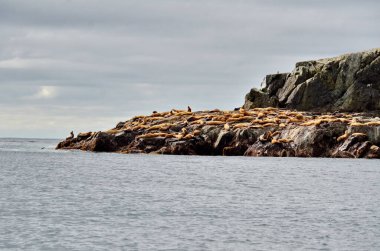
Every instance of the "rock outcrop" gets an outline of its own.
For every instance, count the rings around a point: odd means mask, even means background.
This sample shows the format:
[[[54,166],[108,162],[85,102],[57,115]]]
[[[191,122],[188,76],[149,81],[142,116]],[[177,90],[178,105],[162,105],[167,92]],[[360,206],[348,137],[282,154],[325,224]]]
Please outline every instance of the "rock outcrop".
[[[368,158],[380,158],[380,117],[367,117],[359,113],[328,113],[302,112],[268,107],[270,108],[257,108],[249,110],[241,109],[237,111],[223,111],[217,110],[196,112],[175,110],[160,113],[156,112],[149,116],[137,116],[127,121],[118,123],[116,127],[105,132],[95,132],[79,133],[77,137],[66,139],[58,144],[57,149],[76,149],[101,152],[136,153],[174,154],[189,155],[233,155],[256,156],[333,157]]]
[[[290,73],[286,73],[267,75],[262,83],[260,90],[254,88],[246,95],[245,100],[244,108],[249,109],[257,107],[265,107],[272,106],[281,108],[294,109],[305,111],[309,111],[332,112],[336,111],[355,112],[372,112],[380,114],[380,49],[373,49],[373,50],[357,53],[348,54],[337,57],[296,63],[295,69]]]
[[[318,157],[380,158],[380,48],[365,52],[349,54],[338,57],[297,63],[295,69],[290,73],[273,74],[265,77],[260,90],[252,89],[246,96],[245,104],[240,110],[230,111],[217,110],[192,112],[190,107],[186,110],[173,110],[169,112],[154,112],[149,116],[137,116],[127,121],[118,123],[115,128],[104,132],[92,132],[80,133],[75,137],[71,136],[58,144],[57,149],[75,149],[102,152],[171,154],[194,155],[234,155],[257,156]]]

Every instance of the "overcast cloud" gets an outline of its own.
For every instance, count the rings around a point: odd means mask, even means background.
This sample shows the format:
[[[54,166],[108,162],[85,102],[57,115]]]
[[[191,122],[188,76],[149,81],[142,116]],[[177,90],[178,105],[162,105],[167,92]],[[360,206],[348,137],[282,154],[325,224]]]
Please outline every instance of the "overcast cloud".
[[[257,87],[266,74],[291,70],[297,61],[334,56],[345,53],[380,47],[380,1],[320,1],[188,0],[35,0],[0,0],[0,137],[65,137],[69,131],[103,130],[112,127],[119,121],[125,120],[135,115],[148,114],[154,110],[169,110],[173,108],[186,108],[188,104],[195,110],[219,108],[230,109],[242,105],[246,93],[253,87]]]

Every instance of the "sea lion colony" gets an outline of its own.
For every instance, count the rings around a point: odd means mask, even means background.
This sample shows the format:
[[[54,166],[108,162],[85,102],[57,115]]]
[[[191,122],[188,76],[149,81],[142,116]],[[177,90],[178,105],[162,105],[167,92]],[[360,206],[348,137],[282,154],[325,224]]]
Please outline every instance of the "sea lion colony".
[[[158,137],[184,139],[189,139],[199,135],[201,131],[199,130],[205,125],[214,125],[223,127],[224,130],[233,130],[239,128],[264,128],[269,127],[275,129],[279,129],[284,128],[290,125],[295,126],[318,126],[324,123],[345,123],[348,125],[356,127],[365,126],[380,126],[380,119],[364,117],[359,113],[354,114],[340,113],[329,113],[319,115],[315,113],[294,111],[270,107],[268,108],[256,108],[248,110],[242,109],[235,111],[222,111],[217,109],[209,111],[202,111],[194,112],[174,109],[169,112],[156,112],[149,116],[137,116],[123,123],[119,123],[117,127],[107,131],[107,133],[114,134],[124,131],[129,131],[142,132],[137,138],[151,138]],[[277,139],[273,142],[289,142],[293,139]],[[272,138],[280,133],[273,132]],[[342,136],[349,137],[348,133]],[[343,138],[338,139],[340,142]],[[180,132],[177,128],[181,128]]]
[[[260,136],[256,139],[262,143],[278,144],[281,145],[294,142],[296,134],[285,133],[286,137],[281,137],[286,128],[309,127],[321,127],[325,124],[333,125],[335,123],[343,124],[350,128],[350,130],[345,130],[342,134],[335,137],[336,142],[343,142],[351,136],[358,137],[367,135],[352,128],[375,127],[380,126],[380,119],[376,118],[366,117],[359,113],[327,113],[323,114],[308,112],[302,112],[269,107],[267,108],[257,108],[246,110],[242,108],[232,111],[222,111],[217,109],[208,111],[202,111],[192,112],[190,107],[186,110],[178,110],[174,109],[168,112],[160,112],[154,111],[150,116],[136,116],[127,121],[118,123],[116,127],[105,132],[107,135],[117,135],[121,133],[133,133],[134,141],[158,138],[182,141],[190,140],[194,138],[202,136],[202,130],[207,126],[217,127],[222,131],[227,132],[248,129],[260,131]],[[92,138],[100,133],[87,132],[78,134],[78,139],[85,139]],[[124,147],[119,152],[127,153],[136,152],[134,147]],[[71,148],[67,144],[63,148]],[[72,147],[82,149],[84,147]]]
[[[246,110],[242,108],[231,111],[212,110],[204,111],[178,110],[174,109],[167,112],[154,112],[147,116],[136,116],[129,120],[118,123],[116,127],[104,132],[91,132],[79,133],[75,139],[70,137],[58,145],[57,149],[77,149],[93,151],[102,151],[126,153],[196,154],[205,155],[238,155],[261,156],[292,156],[357,157],[380,156],[380,118],[367,116],[360,113],[327,113],[305,112],[269,107]]]
[[[261,91],[253,88],[246,96],[243,108],[236,108],[232,111],[213,110],[209,111],[195,111],[189,106],[183,110],[172,110],[168,112],[154,111],[150,116],[137,116],[125,122],[121,122],[114,128],[105,132],[81,133],[76,137],[71,136],[57,146],[58,149],[79,149],[83,150],[131,153],[191,154],[204,155],[294,156],[305,157],[357,157],[380,158],[380,118],[375,116],[380,116],[380,83],[379,79],[380,49],[374,49],[369,51],[348,54],[332,58],[299,62],[292,72],[267,75],[263,81]],[[270,107],[268,106],[287,108],[288,110]],[[330,112],[321,114],[314,111]],[[333,111],[352,111],[347,113]],[[367,112],[367,114],[352,112]]]

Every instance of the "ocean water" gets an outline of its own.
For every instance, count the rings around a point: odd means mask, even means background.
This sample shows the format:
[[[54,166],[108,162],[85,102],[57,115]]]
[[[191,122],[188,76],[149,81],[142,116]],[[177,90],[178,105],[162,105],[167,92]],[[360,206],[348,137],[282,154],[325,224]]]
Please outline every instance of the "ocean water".
[[[72,151],[54,151],[57,140],[0,139],[0,250],[380,250],[380,160],[225,157],[135,155],[126,155]]]

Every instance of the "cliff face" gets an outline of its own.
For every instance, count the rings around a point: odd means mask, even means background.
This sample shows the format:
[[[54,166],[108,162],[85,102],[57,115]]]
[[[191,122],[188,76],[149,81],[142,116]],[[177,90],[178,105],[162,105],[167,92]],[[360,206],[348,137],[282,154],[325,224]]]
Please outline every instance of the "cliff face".
[[[295,69],[290,73],[286,73],[267,75],[262,84],[260,90],[254,88],[246,95],[245,100],[244,108],[249,109],[257,107],[273,107],[288,108],[306,111],[315,111],[332,112],[336,111],[359,112],[380,112],[380,49],[374,49],[369,51],[357,53],[348,54],[337,57],[296,63]]]

